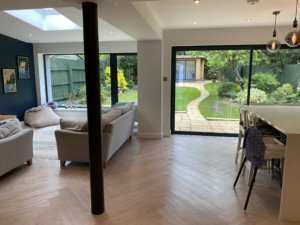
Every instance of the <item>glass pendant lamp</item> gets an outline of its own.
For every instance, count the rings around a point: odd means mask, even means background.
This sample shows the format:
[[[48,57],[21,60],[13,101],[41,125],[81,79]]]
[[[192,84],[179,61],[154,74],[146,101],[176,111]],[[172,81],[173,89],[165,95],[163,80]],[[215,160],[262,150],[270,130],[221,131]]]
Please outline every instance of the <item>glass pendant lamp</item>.
[[[268,51],[273,53],[278,51],[280,47],[280,41],[276,39],[276,29],[277,15],[280,14],[280,11],[275,11],[274,10],[273,15],[275,15],[275,21],[273,35],[273,39],[267,42],[266,48]]]
[[[295,47],[299,45],[300,43],[300,32],[297,28],[298,24],[296,23],[298,23],[296,17],[297,19],[297,14],[298,0],[296,0],[296,9],[295,18],[293,22],[293,30],[288,33],[285,38],[285,40],[288,46],[293,47]]]

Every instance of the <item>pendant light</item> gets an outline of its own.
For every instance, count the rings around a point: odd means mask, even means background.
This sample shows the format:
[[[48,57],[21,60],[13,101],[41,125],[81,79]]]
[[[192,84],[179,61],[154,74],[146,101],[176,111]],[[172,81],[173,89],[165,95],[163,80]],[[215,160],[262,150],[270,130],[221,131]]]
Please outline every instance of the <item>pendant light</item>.
[[[288,33],[285,38],[285,40],[288,46],[293,47],[295,47],[299,45],[300,43],[300,32],[297,28],[298,24],[296,17],[297,19],[297,14],[298,0],[296,0],[296,9],[295,18],[293,22],[293,30]]]
[[[267,42],[266,49],[270,52],[277,52],[279,50],[280,46],[280,41],[276,39],[276,29],[277,15],[280,14],[280,11],[275,11],[274,10],[273,15],[275,15],[275,21],[273,35],[273,39]]]

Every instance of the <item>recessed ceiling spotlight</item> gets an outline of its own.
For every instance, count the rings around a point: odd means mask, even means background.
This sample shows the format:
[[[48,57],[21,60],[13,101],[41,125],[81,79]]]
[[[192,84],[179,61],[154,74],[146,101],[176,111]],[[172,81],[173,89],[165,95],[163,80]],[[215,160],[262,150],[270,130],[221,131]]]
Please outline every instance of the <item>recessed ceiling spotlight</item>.
[[[260,2],[258,1],[260,0],[247,0],[247,3],[250,5],[254,5]]]
[[[196,25],[197,23],[197,21],[194,21],[193,24]]]
[[[247,21],[248,22],[252,22],[252,19],[248,18]]]
[[[200,2],[200,0],[194,0],[195,5],[196,4],[199,4]]]

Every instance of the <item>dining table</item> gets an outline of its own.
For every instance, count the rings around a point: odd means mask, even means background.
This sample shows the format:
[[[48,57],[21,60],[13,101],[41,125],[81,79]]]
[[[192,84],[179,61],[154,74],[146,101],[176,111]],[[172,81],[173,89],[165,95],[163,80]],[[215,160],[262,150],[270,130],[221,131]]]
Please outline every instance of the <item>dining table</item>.
[[[245,107],[249,112],[256,114],[256,116],[286,135],[286,143],[285,152],[284,167],[282,179],[282,186],[280,202],[279,217],[280,220],[299,221],[300,223],[300,105],[250,105]]]

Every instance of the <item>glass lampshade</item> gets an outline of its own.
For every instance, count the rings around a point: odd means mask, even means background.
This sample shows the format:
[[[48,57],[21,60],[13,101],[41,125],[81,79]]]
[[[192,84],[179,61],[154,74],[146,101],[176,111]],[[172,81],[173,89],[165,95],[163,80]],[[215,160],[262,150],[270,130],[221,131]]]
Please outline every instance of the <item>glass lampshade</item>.
[[[288,46],[293,47],[295,47],[299,45],[300,43],[300,31],[298,29],[294,29],[293,31],[288,32],[288,33],[285,38],[285,40]]]
[[[273,53],[278,51],[280,47],[281,44],[280,43],[278,40],[273,39],[273,40],[268,41],[266,45],[266,48],[268,51]]]

